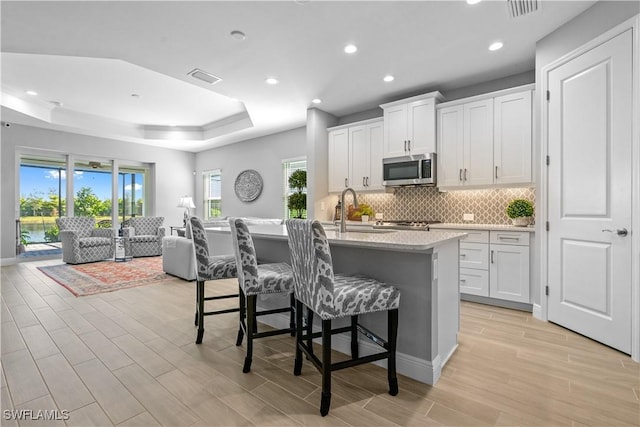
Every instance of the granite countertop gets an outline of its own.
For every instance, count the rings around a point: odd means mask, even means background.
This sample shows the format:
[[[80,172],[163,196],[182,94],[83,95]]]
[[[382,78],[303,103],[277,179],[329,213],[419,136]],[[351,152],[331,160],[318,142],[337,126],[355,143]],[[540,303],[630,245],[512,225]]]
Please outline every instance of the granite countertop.
[[[431,224],[430,227],[432,229],[438,229],[481,230],[513,231],[526,232],[535,233],[535,227],[533,226],[519,227],[511,225],[503,224],[483,224],[451,223],[439,223],[437,224]]]
[[[427,232],[423,231],[401,230],[368,230],[361,232],[352,230],[342,233],[327,227],[325,229],[329,243],[342,246],[348,246],[364,248],[372,248],[408,252],[419,252],[428,251],[443,243],[463,238],[467,235],[462,232],[438,231]],[[273,239],[287,239],[286,225],[250,225],[249,230],[254,237],[261,237]],[[230,233],[230,227],[207,227],[206,230],[210,232]]]

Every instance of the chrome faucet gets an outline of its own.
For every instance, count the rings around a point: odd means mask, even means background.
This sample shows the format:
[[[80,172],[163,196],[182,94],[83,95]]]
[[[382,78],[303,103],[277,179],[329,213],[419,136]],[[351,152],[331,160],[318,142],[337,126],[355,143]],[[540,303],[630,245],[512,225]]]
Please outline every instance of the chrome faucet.
[[[346,232],[346,227],[345,200],[345,196],[347,192],[351,192],[353,196],[354,207],[358,209],[359,205],[357,199],[356,193],[353,189],[349,187],[344,190],[341,194],[340,199],[341,205],[340,228],[339,230],[341,233]]]

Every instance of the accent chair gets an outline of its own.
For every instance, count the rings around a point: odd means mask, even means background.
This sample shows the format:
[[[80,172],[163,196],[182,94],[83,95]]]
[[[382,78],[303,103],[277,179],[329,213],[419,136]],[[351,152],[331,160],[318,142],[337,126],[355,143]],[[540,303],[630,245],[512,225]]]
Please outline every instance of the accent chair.
[[[62,244],[63,254],[63,262],[71,264],[78,264],[99,261],[114,257],[114,244],[115,230],[111,228],[96,228],[96,220],[92,217],[61,217],[56,219],[56,223],[60,231],[59,234]]]
[[[167,231],[163,225],[164,217],[133,217],[129,219],[129,227],[123,227],[123,237],[125,237],[125,252],[127,256],[137,257],[162,255],[162,239]]]

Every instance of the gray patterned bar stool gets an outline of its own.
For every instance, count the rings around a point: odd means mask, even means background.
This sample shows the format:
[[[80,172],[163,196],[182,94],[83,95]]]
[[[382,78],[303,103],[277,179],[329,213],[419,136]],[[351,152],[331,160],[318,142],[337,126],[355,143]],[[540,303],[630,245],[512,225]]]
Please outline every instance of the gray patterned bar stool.
[[[398,392],[398,384],[396,374],[396,353],[398,318],[400,291],[395,287],[361,275],[334,273],[330,249],[324,229],[318,221],[293,219],[286,221],[294,278],[296,305],[296,343],[294,375],[301,375],[303,351],[322,375],[322,389],[320,411],[322,416],[328,415],[331,398],[331,372],[342,369],[382,359],[388,359],[388,372],[389,394],[395,396]],[[388,342],[384,340],[358,323],[357,319],[359,315],[379,311],[388,311]],[[331,336],[338,333],[351,333],[351,345],[352,359],[331,364]],[[358,357],[357,331],[359,331],[385,350],[368,356]],[[311,315],[303,331],[302,318],[302,305],[322,319],[322,331],[313,333],[312,328]],[[322,361],[314,355],[311,340],[317,337],[322,337]],[[351,317],[351,326],[331,329],[332,320],[347,317]]]
[[[250,372],[252,362],[253,340],[259,338],[288,333],[293,336],[295,332],[294,316],[293,275],[290,265],[283,263],[258,264],[252,237],[245,222],[239,218],[229,218],[238,271],[238,275],[240,298],[240,322],[236,345],[241,346],[244,335],[247,335],[247,350],[243,369],[244,373]],[[257,316],[272,314],[290,312],[290,328],[262,332],[258,332],[257,323]],[[271,293],[290,293],[290,303],[288,307],[269,310],[257,311],[257,296]]]
[[[196,217],[190,217],[187,226],[187,233],[191,233],[193,244],[196,263],[196,310],[195,323],[198,328],[196,344],[201,344],[204,331],[204,316],[221,314],[240,311],[239,307],[214,311],[205,312],[204,301],[225,299],[238,297],[240,294],[235,294],[206,297],[204,287],[205,281],[237,277],[237,272],[235,256],[231,255],[210,256],[207,236],[202,221]]]

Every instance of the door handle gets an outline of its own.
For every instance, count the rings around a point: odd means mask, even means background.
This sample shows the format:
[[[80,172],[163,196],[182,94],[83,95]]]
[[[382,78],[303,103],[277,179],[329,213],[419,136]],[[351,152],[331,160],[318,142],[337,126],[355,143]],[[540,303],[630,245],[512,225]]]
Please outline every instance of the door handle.
[[[498,179],[498,166],[495,166],[495,178]]]
[[[467,179],[467,170],[465,167],[464,172],[464,181],[468,180]]]
[[[615,230],[616,234],[619,236],[624,237],[628,235],[628,230],[625,228],[621,228],[623,229],[619,229]],[[609,229],[603,229],[602,232],[614,232],[613,230]]]
[[[345,183],[345,187],[348,187],[348,180],[346,177],[344,181]]]
[[[404,150],[406,153],[407,149],[407,142],[408,141],[404,140]]]
[[[411,151],[411,142],[410,140],[406,141],[408,142],[408,151]]]
[[[494,250],[491,250],[490,253],[490,261],[493,265],[494,261]]]
[[[369,178],[367,175],[366,180],[366,185],[368,188],[369,184]]]
[[[363,175],[362,179],[362,183],[363,187],[366,186],[365,182],[365,178]]]
[[[462,169],[459,169],[459,181],[462,181]]]

